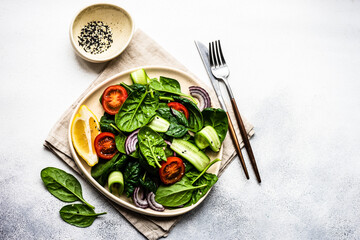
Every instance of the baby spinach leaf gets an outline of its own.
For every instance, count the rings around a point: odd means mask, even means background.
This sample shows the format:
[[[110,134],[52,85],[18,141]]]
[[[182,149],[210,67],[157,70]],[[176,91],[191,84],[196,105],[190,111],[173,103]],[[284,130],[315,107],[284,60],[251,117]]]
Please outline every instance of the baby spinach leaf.
[[[165,149],[167,145],[161,136],[149,127],[147,126],[143,126],[138,133],[139,147],[142,154],[145,158],[150,166],[156,167],[156,166],[160,167],[162,166],[158,163],[161,161],[166,161],[166,156],[164,150]]]
[[[115,116],[115,121],[116,125],[121,131],[126,132],[131,132],[141,127],[146,125],[156,113],[158,107],[159,101],[158,95],[154,92],[150,91],[146,91],[140,88],[139,90],[132,92],[128,97],[122,106],[119,111]]]
[[[228,129],[228,118],[226,113],[223,109],[217,108],[207,108],[202,111],[202,113],[204,120],[204,126],[212,126],[216,131],[219,137],[221,143],[223,142],[226,136]]]
[[[201,112],[197,106],[191,101],[185,98],[174,96],[174,100],[182,104],[186,107],[189,112],[188,124],[189,128],[190,131],[197,132],[202,129],[203,125],[203,117]]]
[[[149,165],[149,164],[141,152],[140,151],[138,161],[142,169],[143,169],[148,173],[153,176],[158,175],[158,171],[157,166],[153,166]]]
[[[61,207],[60,214],[61,218],[66,222],[72,225],[79,227],[87,227],[91,225],[92,225],[97,216],[101,215],[106,214],[106,212],[100,213],[96,213],[93,209],[86,205],[80,204],[70,204],[72,205],[67,205],[62,208]]]
[[[178,118],[174,116],[171,112],[171,109],[164,103],[160,103],[157,112],[158,115],[163,118],[169,121],[171,123],[170,124],[169,128],[165,134],[171,137],[175,137],[178,138],[183,136],[187,133],[188,129],[183,125],[180,124],[183,123],[187,125],[187,121],[185,115],[173,109],[174,113],[175,111],[184,116],[185,120],[179,115]]]
[[[157,190],[155,195],[155,199],[156,201],[164,206],[171,207],[177,207],[186,203],[189,202],[192,197],[193,192],[197,189],[199,189],[203,188],[207,186],[206,184],[194,186],[191,185],[191,182],[185,175],[180,181],[175,183],[175,184],[168,186],[161,185]]]
[[[128,94],[129,96],[132,92],[140,90],[142,91],[145,91],[146,90],[146,86],[145,86],[141,84],[135,84],[137,83],[130,85],[129,85],[125,83],[121,82],[123,83],[120,83],[120,86],[124,87]]]
[[[157,114],[163,118],[169,121],[169,122],[173,122],[173,121],[177,122],[176,118],[172,115],[170,107],[165,103],[161,103],[160,102],[159,107],[157,110]]]
[[[215,174],[208,173],[204,173],[193,185],[194,186],[201,186],[206,185],[204,188],[198,189],[192,192],[192,195],[190,201],[185,204],[185,206],[189,206],[194,204],[200,200],[210,189],[213,185],[217,182],[218,178]],[[189,178],[192,182],[198,177],[199,173],[194,170],[186,173],[185,176]]]
[[[125,165],[128,160],[128,156],[117,153],[112,159],[108,160],[102,160],[91,169],[91,175],[97,182],[103,186],[105,186],[107,182],[108,178],[108,176],[112,171],[119,170]]]
[[[132,196],[133,193],[136,187],[139,186],[140,183],[139,183],[141,176],[140,177],[141,171],[141,170],[139,162],[135,162],[131,161],[130,163],[129,161],[123,173],[124,177],[124,191],[128,197]]]
[[[189,98],[195,103],[196,103],[196,100],[190,95],[185,94],[181,92],[181,89],[180,85],[178,81],[174,79],[161,76],[160,77],[159,81],[155,80],[152,80],[149,85],[150,89],[153,89],[160,92],[167,93],[175,95],[182,96]]]
[[[185,127],[176,123],[172,122],[170,122],[170,124],[169,128],[165,134],[171,137],[179,138],[184,136],[188,131],[189,130]]]
[[[173,115],[176,119],[178,123],[186,127],[188,127],[188,121],[183,113],[174,109],[170,110],[172,111]]]
[[[119,132],[119,134],[115,136],[116,147],[119,152],[125,154],[126,154],[125,147],[125,143],[127,138],[123,133]]]
[[[65,202],[73,202],[79,200],[87,205],[92,208],[95,208],[83,199],[81,186],[79,182],[73,175],[69,174],[62,170],[57,168],[51,167],[47,167],[41,171],[41,178],[49,192],[54,196],[61,200]]]
[[[141,186],[147,190],[148,192],[152,192],[155,193],[158,187],[158,185],[156,179],[153,177],[151,177],[147,175],[145,177],[141,178],[140,178],[139,182]]]
[[[114,116],[109,114],[105,112],[103,116],[100,119],[100,128],[102,132],[110,132],[116,135],[117,133],[118,135],[118,131],[113,127],[110,125],[115,125],[115,123]]]
[[[174,151],[168,146],[167,146],[164,151],[165,151],[165,154],[167,158],[171,156],[174,156]]]

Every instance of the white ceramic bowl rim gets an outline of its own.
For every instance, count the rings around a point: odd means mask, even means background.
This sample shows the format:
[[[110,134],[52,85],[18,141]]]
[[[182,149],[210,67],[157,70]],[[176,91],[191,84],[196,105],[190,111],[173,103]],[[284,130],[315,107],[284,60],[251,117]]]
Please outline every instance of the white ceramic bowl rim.
[[[76,54],[85,60],[96,63],[100,63],[108,61],[113,59],[120,55],[127,47],[131,41],[133,37],[135,30],[135,24],[133,19],[129,12],[122,7],[121,6],[110,3],[94,3],[96,4],[87,5],[80,9],[75,15],[72,19],[70,26],[69,32],[70,38],[71,43]],[[128,39],[122,48],[121,48],[113,54],[108,57],[99,59],[100,58],[91,58],[85,55],[81,52],[80,52],[75,40],[74,37],[73,31],[74,23],[80,14],[84,11],[90,8],[96,7],[97,6],[101,6],[101,5],[105,6],[109,6],[118,9],[124,13],[128,18],[130,22],[131,26],[131,30],[130,35]]]

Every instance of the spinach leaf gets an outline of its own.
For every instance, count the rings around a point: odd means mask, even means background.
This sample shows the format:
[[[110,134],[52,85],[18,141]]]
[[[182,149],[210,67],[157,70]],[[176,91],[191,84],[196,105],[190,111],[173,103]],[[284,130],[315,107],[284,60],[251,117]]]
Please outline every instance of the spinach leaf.
[[[70,204],[72,205],[67,205],[61,208],[60,213],[61,218],[66,222],[72,225],[79,227],[87,227],[91,225],[93,223],[97,216],[101,215],[106,214],[106,212],[100,213],[96,213],[93,209],[86,205],[80,204]]]
[[[149,127],[147,126],[143,126],[138,133],[139,147],[142,154],[145,158],[150,166],[156,167],[156,166],[160,167],[162,166],[158,163],[161,161],[166,161],[166,156],[164,150],[165,149],[167,145],[161,136]]]
[[[145,171],[151,175],[156,176],[154,175],[158,175],[158,171],[157,166],[153,166],[149,165],[149,164],[141,152],[140,151],[138,161],[140,165]]]
[[[117,127],[122,131],[127,132],[131,132],[141,127],[146,125],[156,113],[158,107],[159,101],[158,95],[154,92],[150,91],[146,91],[140,88],[139,90],[132,92],[128,97],[122,106],[119,111],[115,116],[115,122]]]
[[[181,125],[171,122],[169,128],[165,134],[172,137],[179,138],[185,135],[188,131],[189,130],[185,127]]]
[[[180,124],[184,122],[187,126],[187,121],[185,115],[173,109],[174,113],[175,111],[185,116],[185,120],[183,119],[182,118],[180,114],[177,118],[171,113],[171,109],[164,103],[160,103],[157,112],[158,115],[163,118],[169,121],[171,123],[170,124],[169,128],[165,134],[171,137],[179,138],[183,136],[187,133],[188,129],[188,128],[182,125]]]
[[[204,173],[193,185],[194,186],[201,186],[206,185],[204,188],[198,189],[192,192],[192,195],[190,201],[185,204],[185,206],[189,206],[194,204],[200,200],[210,189],[213,185],[217,182],[218,178],[215,174],[208,173]],[[199,173],[193,170],[186,173],[185,176],[189,178],[191,182],[196,178],[198,177]]]
[[[146,86],[145,86],[141,84],[135,84],[137,83],[130,85],[129,85],[125,83],[121,82],[123,83],[120,83],[120,86],[124,87],[126,90],[129,96],[132,92],[140,90],[142,91],[145,91],[146,90]]]
[[[124,190],[127,196],[128,197],[132,196],[133,193],[136,187],[139,186],[140,183],[139,182],[140,178],[141,170],[139,162],[132,161],[128,163],[124,171]]]
[[[49,192],[54,196],[61,200],[65,202],[73,202],[79,200],[86,204],[88,207],[95,208],[88,203],[83,199],[81,186],[79,182],[73,175],[69,174],[62,170],[57,168],[51,167],[46,167],[41,172],[41,178]]]
[[[125,143],[127,138],[123,133],[119,132],[118,132],[119,134],[115,136],[116,147],[119,152],[125,154],[126,154],[125,147]]]
[[[182,96],[190,98],[195,104],[196,102],[196,100],[190,95],[185,94],[181,92],[181,89],[180,85],[178,81],[174,79],[161,76],[160,77],[159,81],[155,80],[152,80],[149,85],[150,89],[153,89],[160,92],[167,93],[174,95]]]
[[[182,126],[188,127],[188,121],[184,114],[181,112],[174,109],[170,110],[172,111],[173,115],[179,124],[184,125]]]
[[[167,146],[164,151],[165,151],[166,158],[171,157],[169,156],[174,156],[174,151],[168,146]]]
[[[185,175],[180,181],[175,183],[175,184],[168,186],[161,185],[157,190],[155,196],[155,201],[163,205],[163,206],[172,207],[177,207],[186,203],[189,202],[192,197],[193,192],[197,189],[199,189],[203,188],[207,186],[206,184],[202,185],[193,186],[192,187],[191,182]]]
[[[174,96],[174,100],[182,104],[186,107],[189,112],[189,116],[188,120],[189,130],[196,132],[202,129],[203,125],[203,117],[201,112],[198,107],[194,103],[189,100],[188,99],[176,96]]]
[[[109,174],[113,171],[118,170],[120,170],[126,163],[128,161],[128,157],[119,153],[117,153],[112,159],[108,160],[103,160],[94,166],[91,170],[91,175],[97,182],[103,186],[105,186],[107,182]]]
[[[103,116],[100,119],[100,126],[101,132],[110,132],[116,135],[118,134],[118,131],[114,128],[115,124],[114,116],[109,114],[105,112]],[[114,125],[112,126],[110,125]]]
[[[146,176],[140,179],[139,181],[141,186],[147,190],[148,192],[152,192],[155,193],[158,187],[158,180],[154,178],[156,177],[151,177],[147,175]]]
[[[223,142],[226,136],[228,129],[228,118],[226,113],[223,109],[217,108],[207,108],[202,111],[202,113],[204,120],[204,126],[212,126],[216,131],[219,137],[221,143]]]

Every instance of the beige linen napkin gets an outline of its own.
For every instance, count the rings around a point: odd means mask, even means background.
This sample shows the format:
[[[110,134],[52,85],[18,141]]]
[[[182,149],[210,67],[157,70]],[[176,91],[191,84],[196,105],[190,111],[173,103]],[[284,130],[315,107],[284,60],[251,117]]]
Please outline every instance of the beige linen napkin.
[[[94,87],[109,77],[120,72],[133,68],[141,66],[158,65],[167,66],[179,69],[189,73],[185,68],[155,42],[143,32],[141,30],[137,30],[130,44],[124,52],[117,58],[111,61],[105,69],[95,81],[93,81],[90,85],[81,95],[66,111],[54,126],[45,141],[44,146],[51,151],[76,171],[81,174],[77,168],[75,163],[72,158],[70,151],[67,132],[69,127],[69,121],[74,109],[82,98]],[[167,236],[170,230],[181,217],[161,218],[150,217],[133,212],[122,207],[110,201],[109,201],[133,226],[147,238],[151,240]],[[236,155],[235,148],[228,133],[224,141],[224,151],[219,176]],[[244,119],[246,129],[250,138],[254,133],[253,126]],[[212,99],[216,99],[213,90],[209,88],[210,94]],[[204,86],[200,81],[199,85]],[[237,126],[235,126],[236,130],[238,132]],[[240,139],[240,134],[238,134]]]

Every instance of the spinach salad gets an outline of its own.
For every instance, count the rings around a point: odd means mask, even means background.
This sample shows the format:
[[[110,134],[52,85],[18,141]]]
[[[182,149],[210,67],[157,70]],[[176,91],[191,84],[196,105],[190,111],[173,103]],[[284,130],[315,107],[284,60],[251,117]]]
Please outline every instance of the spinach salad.
[[[142,68],[129,74],[134,84],[130,85],[123,83],[106,88],[99,100],[105,111],[100,120],[101,133],[95,138],[94,145],[99,162],[91,168],[91,176],[102,186],[108,186],[110,192],[117,195],[123,194],[132,199],[136,206],[142,208],[149,208],[159,211],[193,205],[203,197],[218,180],[217,175],[205,172],[211,165],[220,160],[216,159],[211,161],[204,150],[218,152],[226,135],[228,127],[228,119],[225,111],[218,108],[211,108],[210,96],[203,88],[195,86],[190,87],[190,95],[182,93],[180,84],[177,80],[162,76],[158,78],[150,78]]]

